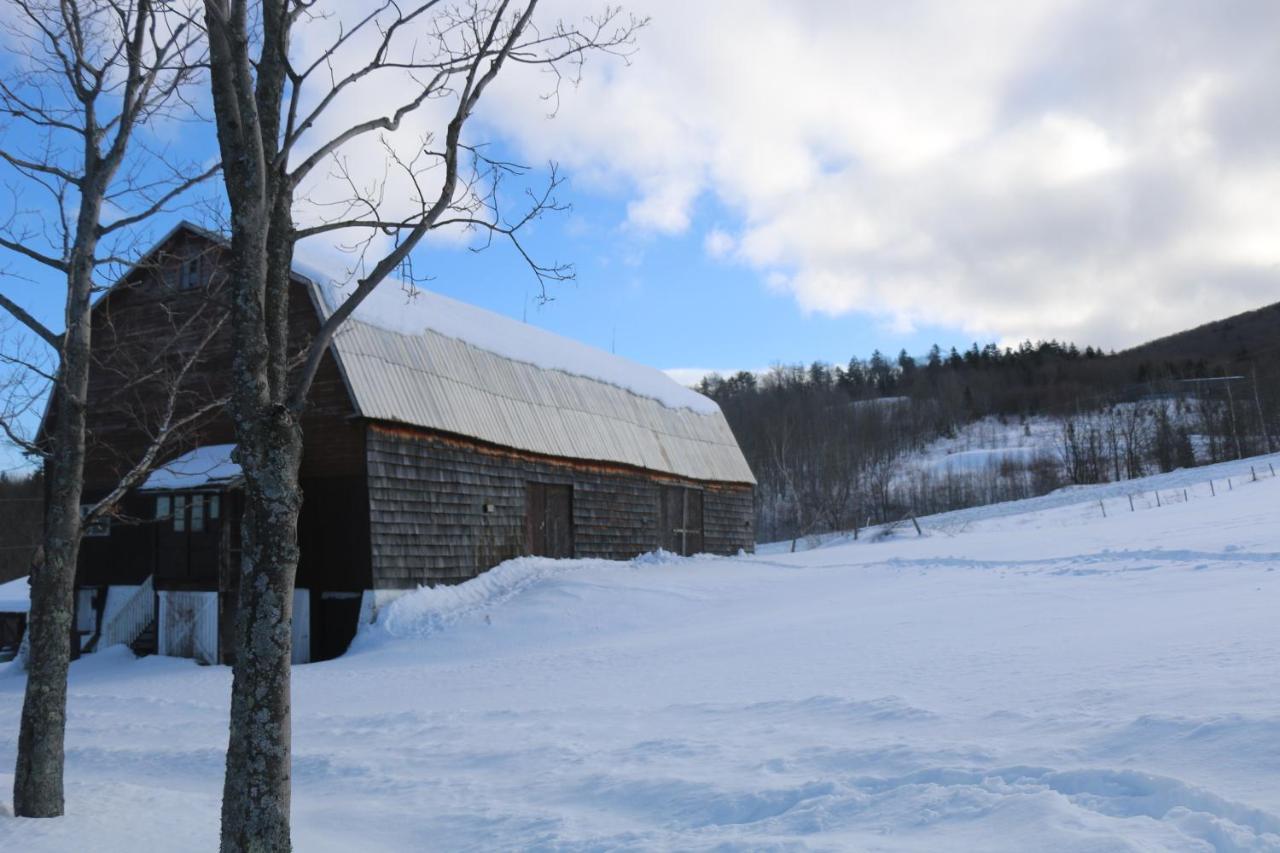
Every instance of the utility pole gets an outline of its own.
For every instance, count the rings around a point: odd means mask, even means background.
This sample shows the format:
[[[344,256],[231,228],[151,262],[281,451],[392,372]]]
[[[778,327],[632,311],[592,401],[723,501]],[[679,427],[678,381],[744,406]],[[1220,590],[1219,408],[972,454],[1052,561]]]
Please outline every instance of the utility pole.
[[[1226,387],[1229,405],[1229,412],[1232,435],[1238,460],[1243,458],[1237,426],[1233,397],[1230,383],[1231,379],[1228,377],[1224,383]]]
[[[1256,375],[1256,363],[1251,363],[1251,380],[1254,399],[1256,410],[1259,420],[1259,425],[1263,438],[1266,451],[1269,453],[1273,452],[1273,445],[1269,431],[1268,431],[1263,409],[1260,400]]]

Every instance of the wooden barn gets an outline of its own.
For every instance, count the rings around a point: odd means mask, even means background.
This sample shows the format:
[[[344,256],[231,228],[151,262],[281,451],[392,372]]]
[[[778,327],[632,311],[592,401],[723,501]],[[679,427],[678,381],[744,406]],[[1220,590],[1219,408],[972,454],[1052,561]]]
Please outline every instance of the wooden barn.
[[[360,623],[397,592],[423,585],[461,582],[517,555],[626,559],[659,548],[681,554],[734,552],[753,549],[753,475],[717,406],[658,371],[433,293],[409,294],[388,281],[337,334],[314,385],[305,417],[299,569],[295,605],[295,661],[331,658],[343,652]],[[86,533],[79,557],[77,626],[84,651],[119,643],[212,662],[225,661],[236,599],[242,493],[231,422],[221,413],[206,419],[166,453],[167,463],[124,499],[120,515]],[[94,305],[94,367],[88,403],[90,435],[85,500],[109,490],[148,441],[146,385],[130,379],[159,340],[180,353],[204,342],[197,366],[182,378],[187,408],[225,393],[230,366],[229,330],[218,327],[224,245],[218,237],[184,223]],[[294,339],[304,341],[344,294],[321,273],[298,268],[289,318]]]

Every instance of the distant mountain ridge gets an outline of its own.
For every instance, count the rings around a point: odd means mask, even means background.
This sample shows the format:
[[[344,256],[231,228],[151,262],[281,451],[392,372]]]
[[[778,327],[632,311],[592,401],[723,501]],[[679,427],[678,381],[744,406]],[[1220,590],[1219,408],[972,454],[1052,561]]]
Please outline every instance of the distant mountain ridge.
[[[1144,361],[1206,361],[1212,366],[1240,365],[1263,357],[1269,362],[1280,356],[1280,302],[1207,323],[1150,341],[1116,354],[1120,357],[1134,358]]]

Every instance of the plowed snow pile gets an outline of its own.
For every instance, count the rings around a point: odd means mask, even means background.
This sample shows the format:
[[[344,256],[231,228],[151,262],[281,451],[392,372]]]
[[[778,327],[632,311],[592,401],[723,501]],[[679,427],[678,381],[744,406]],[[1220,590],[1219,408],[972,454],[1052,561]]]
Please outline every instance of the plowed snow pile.
[[[419,591],[399,601],[339,660],[294,669],[294,837],[298,851],[481,850],[1280,851],[1280,478],[1250,479],[1249,462],[1151,479],[1133,489],[1169,488],[1161,503],[1139,499],[1132,513],[1122,491],[1071,490],[1066,497],[923,526],[927,535],[738,558],[647,557],[631,562],[520,560],[459,588]],[[0,851],[216,850],[230,671],[114,650],[86,657],[72,666],[68,754],[68,817],[33,822],[7,817],[23,676],[0,672]],[[1217,476],[1215,493],[1193,486]]]

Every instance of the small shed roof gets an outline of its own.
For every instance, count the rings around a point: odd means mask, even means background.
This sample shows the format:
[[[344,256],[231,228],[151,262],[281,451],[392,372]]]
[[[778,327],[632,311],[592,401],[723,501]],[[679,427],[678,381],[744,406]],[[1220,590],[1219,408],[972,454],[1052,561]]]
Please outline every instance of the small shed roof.
[[[755,483],[754,477],[718,405],[657,370],[517,321],[431,292],[398,287],[391,281],[382,283],[335,335],[333,347],[359,413],[366,417],[453,433],[520,450],[576,459],[619,463],[698,480]],[[348,294],[312,268],[298,269],[311,281],[319,310],[327,316]]]
[[[231,455],[236,446],[232,444],[199,446],[154,469],[139,489],[143,491],[176,491],[200,488],[221,487],[234,485],[240,481],[242,474],[241,466],[232,460]]]
[[[30,610],[30,599],[29,578],[24,576],[19,578],[0,584],[0,612],[15,612],[24,613]]]

